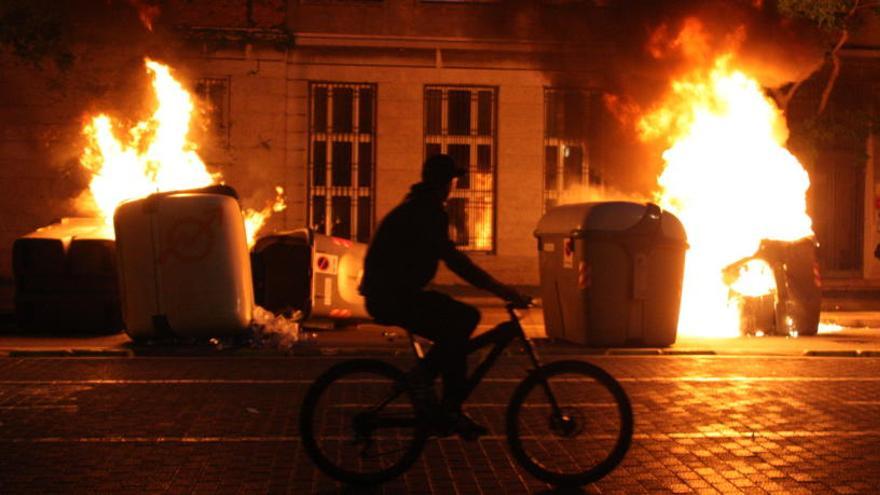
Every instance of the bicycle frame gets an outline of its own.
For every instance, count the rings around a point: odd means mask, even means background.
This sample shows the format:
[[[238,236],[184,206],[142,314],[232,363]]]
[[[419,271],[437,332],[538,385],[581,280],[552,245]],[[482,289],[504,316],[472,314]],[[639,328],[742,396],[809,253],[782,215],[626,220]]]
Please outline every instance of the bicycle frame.
[[[502,322],[494,328],[475,338],[470,340],[467,351],[469,355],[486,347],[493,346],[489,352],[467,379],[464,397],[469,396],[482,380],[506,348],[514,339],[519,338],[523,344],[534,369],[538,369],[540,365],[540,360],[530,339],[526,336],[513,307],[509,305],[505,308],[510,316],[509,321]]]
[[[507,304],[506,310],[510,317],[508,321],[502,322],[492,329],[469,341],[467,353],[469,355],[488,346],[492,346],[491,350],[468,377],[465,386],[464,397],[468,397],[479,384],[506,348],[514,339],[519,338],[523,344],[534,370],[541,370],[541,363],[533,344],[530,339],[526,336],[516,312],[516,308],[511,304]],[[548,382],[542,381],[544,389],[555,415],[559,416],[561,412],[555,397]],[[420,350],[413,340],[413,345],[417,355],[421,358]],[[428,376],[432,381],[440,372],[434,371]]]
[[[467,378],[465,386],[464,396],[468,397],[479,384],[506,348],[514,339],[519,338],[523,344],[534,370],[539,370],[542,365],[532,342],[526,335],[515,312],[513,305],[509,304],[505,308],[510,316],[509,320],[501,323],[490,330],[469,341],[467,353],[469,355],[491,345],[491,350]],[[373,426],[392,427],[410,426],[418,419],[384,418],[378,420],[374,419]],[[541,380],[555,417],[561,417],[561,410],[548,382]],[[393,391],[390,395],[370,410],[377,411],[395,399],[403,392],[402,388]],[[416,341],[411,337],[412,348],[419,359],[417,366],[424,366],[422,352]],[[426,378],[432,381],[440,374],[440,370],[431,370]]]

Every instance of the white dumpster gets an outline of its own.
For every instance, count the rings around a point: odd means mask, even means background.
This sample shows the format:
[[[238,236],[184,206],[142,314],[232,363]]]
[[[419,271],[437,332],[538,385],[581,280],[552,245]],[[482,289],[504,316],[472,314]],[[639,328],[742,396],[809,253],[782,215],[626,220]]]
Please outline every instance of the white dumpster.
[[[226,194],[192,191],[161,193],[122,204],[114,215],[118,260],[126,333],[134,339],[177,336],[206,337],[242,334],[251,323],[254,303],[250,264],[241,207],[230,188]],[[212,191],[225,191],[221,188],[207,188]]]

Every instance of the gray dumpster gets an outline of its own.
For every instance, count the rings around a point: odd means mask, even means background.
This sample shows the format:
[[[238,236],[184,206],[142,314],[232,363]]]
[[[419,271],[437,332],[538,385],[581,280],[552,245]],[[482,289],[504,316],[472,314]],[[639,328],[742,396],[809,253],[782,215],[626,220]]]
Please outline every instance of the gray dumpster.
[[[765,296],[751,297],[743,297],[740,331],[745,335],[755,334],[759,330],[766,334],[793,336],[811,336],[817,334],[821,307],[821,282],[817,257],[818,245],[814,237],[807,237],[796,241],[762,240],[758,250],[754,255],[738,261],[725,268],[725,277],[735,280],[741,265],[753,259],[761,259],[767,262],[773,270],[776,284],[775,291]]]
[[[619,346],[668,346],[675,342],[680,305],[685,253],[687,246],[685,230],[676,217],[655,205],[624,202],[603,202],[566,205],[549,210],[539,222],[535,234],[538,240],[542,300],[547,336],[596,347]]]
[[[818,333],[821,304],[821,282],[817,257],[818,244],[812,236],[793,242],[763,240],[757,255],[767,260],[773,268],[776,280],[779,301],[777,305],[777,333],[788,335],[812,336]]]
[[[367,245],[317,233],[309,229],[303,229],[275,233],[260,237],[250,252],[256,300],[257,304],[275,313],[289,315],[296,311],[301,311],[309,326],[323,326],[338,320],[369,320],[363,299],[358,291]]]

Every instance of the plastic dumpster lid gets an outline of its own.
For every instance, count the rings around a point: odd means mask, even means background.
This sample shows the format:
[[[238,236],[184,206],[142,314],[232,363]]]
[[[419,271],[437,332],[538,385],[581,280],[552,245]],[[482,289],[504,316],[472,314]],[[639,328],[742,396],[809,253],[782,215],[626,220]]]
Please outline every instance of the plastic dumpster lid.
[[[308,228],[301,228],[297,229],[275,231],[259,236],[251,249],[252,252],[259,252],[267,246],[274,243],[281,242],[289,242],[311,246],[314,238],[312,230]]]
[[[551,235],[574,235],[578,232],[619,232],[628,230],[634,227],[648,214],[660,215],[660,231],[667,238],[686,240],[686,236],[683,226],[675,216],[668,212],[662,211],[656,205],[650,204],[627,202],[595,202],[573,204],[556,207],[548,211],[540,220],[534,233],[536,237]]]
[[[104,219],[91,217],[67,217],[58,219],[49,225],[41,227],[34,231],[21,237],[22,238],[39,238],[62,239],[65,244],[69,243],[73,238],[85,239],[114,240],[114,234],[112,226],[105,223]]]

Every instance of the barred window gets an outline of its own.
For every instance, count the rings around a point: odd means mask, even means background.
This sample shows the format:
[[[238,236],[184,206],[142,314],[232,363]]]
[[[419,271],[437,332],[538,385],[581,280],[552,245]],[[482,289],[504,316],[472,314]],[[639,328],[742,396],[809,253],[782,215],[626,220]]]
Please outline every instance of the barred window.
[[[229,78],[203,78],[196,81],[195,93],[202,102],[203,112],[208,124],[209,130],[220,146],[229,147],[230,96],[230,89]]]
[[[446,153],[452,156],[460,166],[466,167],[469,172],[460,178],[447,203],[447,208],[450,218],[450,236],[456,244],[466,250],[477,251],[492,251],[494,247],[494,221],[496,154],[497,114],[496,109],[497,89],[491,87],[439,86],[425,86],[425,158],[440,153]]]
[[[308,201],[312,228],[317,232],[363,242],[369,241],[373,225],[376,125],[376,84],[311,82],[309,94],[310,113],[309,140],[309,184]]]
[[[591,116],[590,109],[593,94],[584,90],[545,88],[544,148],[543,201],[545,211],[559,204],[564,193],[580,186],[587,187],[589,179],[588,148],[587,134]]]

